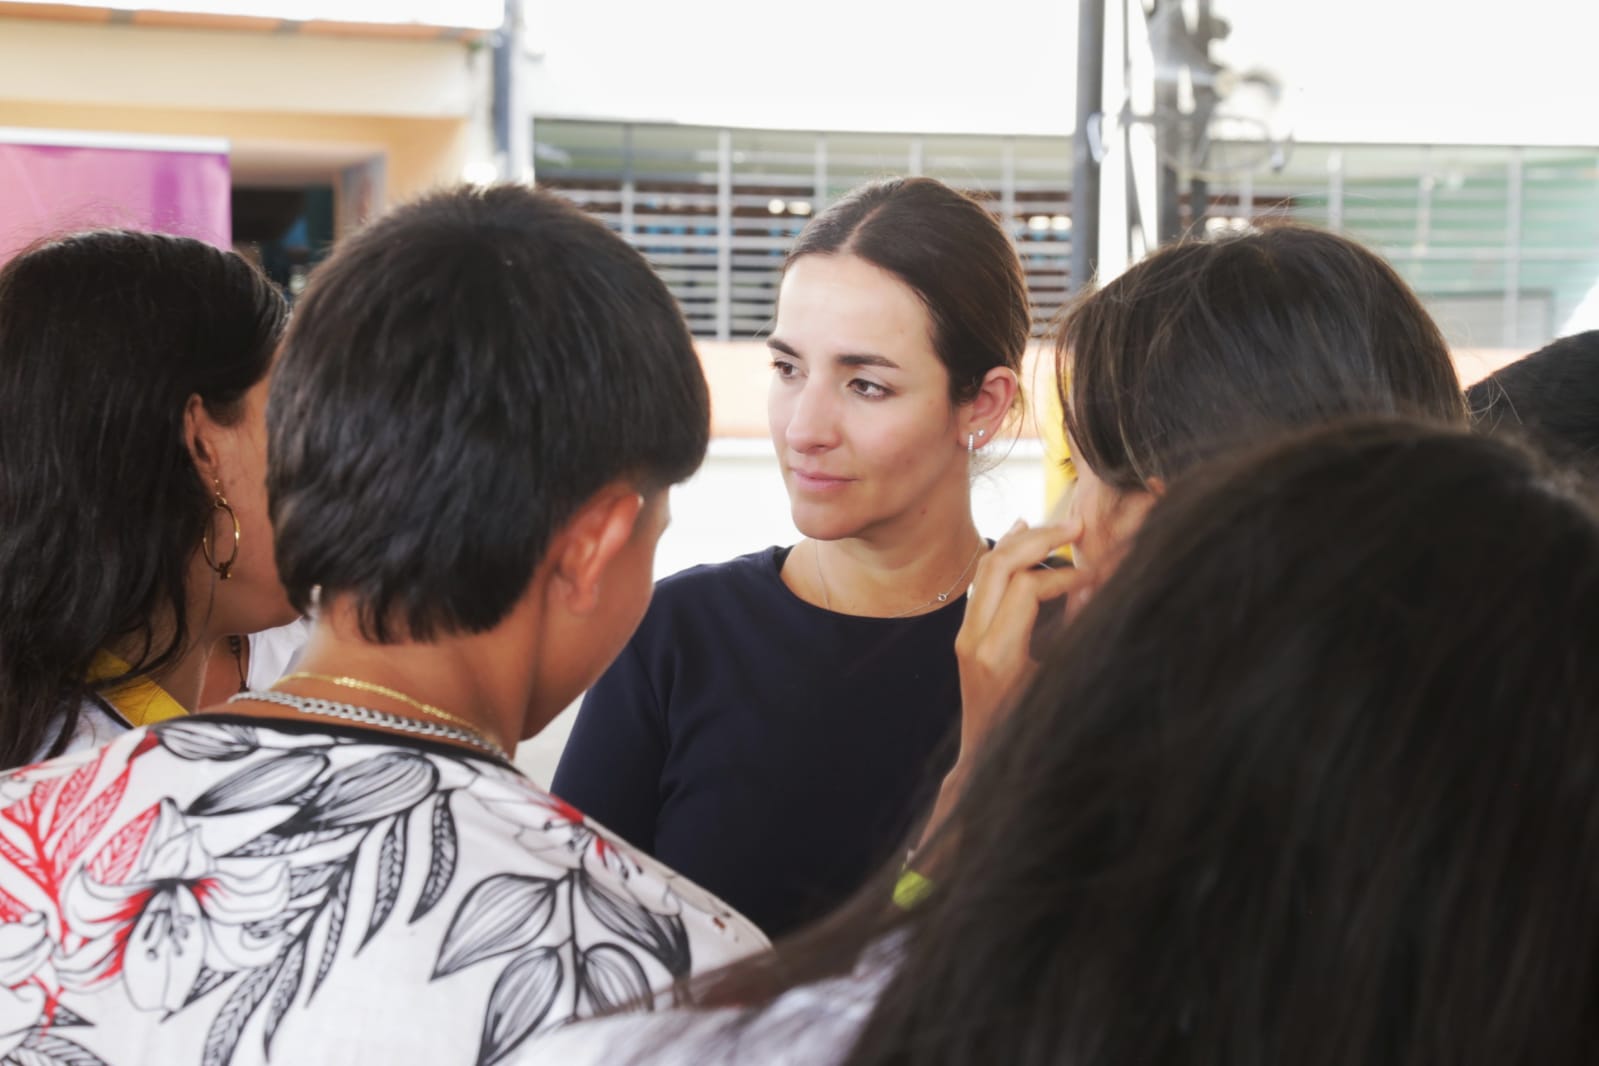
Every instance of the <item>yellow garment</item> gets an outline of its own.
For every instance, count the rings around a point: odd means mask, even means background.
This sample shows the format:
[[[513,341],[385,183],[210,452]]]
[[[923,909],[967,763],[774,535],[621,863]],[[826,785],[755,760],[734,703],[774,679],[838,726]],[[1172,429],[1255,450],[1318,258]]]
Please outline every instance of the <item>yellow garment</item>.
[[[187,715],[185,708],[162,688],[147,677],[138,677],[99,693],[131,726],[138,727]],[[103,650],[98,652],[90,667],[88,681],[93,682],[127,675],[131,668],[127,663],[109,652]]]
[[[893,903],[902,910],[910,910],[932,891],[932,882],[923,875],[907,867],[901,873],[893,890]]]

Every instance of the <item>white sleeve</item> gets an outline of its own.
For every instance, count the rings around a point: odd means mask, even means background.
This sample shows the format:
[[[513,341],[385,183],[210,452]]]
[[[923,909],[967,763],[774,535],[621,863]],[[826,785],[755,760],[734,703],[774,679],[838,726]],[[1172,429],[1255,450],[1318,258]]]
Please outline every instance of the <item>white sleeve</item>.
[[[250,652],[246,683],[248,688],[256,690],[269,688],[293,668],[310,636],[311,624],[309,619],[302,617],[287,625],[249,635]]]
[[[128,724],[108,713],[98,701],[91,699],[83,701],[74,731],[60,754],[65,755],[100,747],[126,732],[131,728]],[[36,752],[30,761],[35,763],[44,759],[50,746],[54,742],[59,726],[59,717],[52,719],[44,745]]]

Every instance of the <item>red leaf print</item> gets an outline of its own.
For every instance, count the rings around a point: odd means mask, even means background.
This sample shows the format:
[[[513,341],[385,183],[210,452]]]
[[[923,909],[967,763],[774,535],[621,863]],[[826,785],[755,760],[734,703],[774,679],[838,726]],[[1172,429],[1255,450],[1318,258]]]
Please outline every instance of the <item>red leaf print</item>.
[[[42,1013],[42,1018],[44,1022],[44,1030],[48,1031],[49,1027],[53,1026],[60,1006],[61,990],[53,989],[41,979],[36,978],[31,981],[47,994]]]
[[[22,826],[31,821],[32,813],[32,796],[38,791],[37,786],[28,795],[12,803],[1,811],[0,815],[15,824]]]
[[[128,782],[131,767],[125,769],[107,789],[102,792],[69,824],[63,829],[58,843],[51,851],[57,869],[65,871],[75,863],[91,840],[104,826],[114,812],[124,793]]]
[[[547,798],[547,805],[552,809],[564,820],[574,825],[584,825],[584,815],[574,807],[557,797],[550,794]]]
[[[54,830],[54,826],[73,816],[84,799],[105,758],[103,749],[92,762],[73,772],[67,779],[60,798],[56,805],[51,821],[51,827],[45,830],[47,835]]]
[[[119,885],[123,883],[137,861],[145,841],[159,813],[160,805],[158,801],[123,826],[97,854],[87,869],[91,877],[103,884]]]
[[[0,888],[0,922],[9,923],[18,921],[27,916],[31,911],[28,907],[2,888]]]
[[[612,853],[621,854],[604,838],[595,834],[592,844],[596,859],[603,863],[607,863]]]
[[[94,964],[90,981],[91,986],[115,979],[122,974],[128,943],[132,936],[138,918],[154,894],[154,889],[133,894],[122,909],[112,916],[112,920],[117,923],[107,949]]]
[[[36,830],[40,814],[61,783],[61,778],[51,778],[36,783],[27,796],[16,801],[3,812],[5,817],[21,827]]]
[[[1,833],[0,835],[0,857],[21,871],[47,891],[52,890],[46,883],[44,872],[36,859],[25,854]]]

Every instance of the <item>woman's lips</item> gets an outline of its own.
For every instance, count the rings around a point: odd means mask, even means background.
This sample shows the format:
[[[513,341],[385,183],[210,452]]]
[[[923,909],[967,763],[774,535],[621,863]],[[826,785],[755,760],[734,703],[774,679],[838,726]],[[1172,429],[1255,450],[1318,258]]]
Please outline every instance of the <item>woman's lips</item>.
[[[817,472],[809,472],[793,468],[792,472],[796,486],[807,490],[816,492],[835,491],[851,483],[853,479],[835,476]]]

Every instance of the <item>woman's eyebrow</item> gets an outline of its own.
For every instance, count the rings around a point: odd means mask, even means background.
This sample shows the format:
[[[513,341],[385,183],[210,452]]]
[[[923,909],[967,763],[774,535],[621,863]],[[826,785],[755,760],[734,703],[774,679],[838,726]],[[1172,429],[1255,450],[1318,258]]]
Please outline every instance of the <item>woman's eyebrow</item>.
[[[870,353],[849,353],[836,356],[836,361],[842,365],[855,367],[868,366],[892,369],[901,369],[900,365],[887,357]]]
[[[849,367],[862,367],[869,366],[896,370],[901,369],[901,365],[887,357],[873,353],[844,353],[835,357],[835,361],[841,365]],[[791,345],[776,337],[768,337],[766,343],[768,347],[794,358],[804,358]]]

